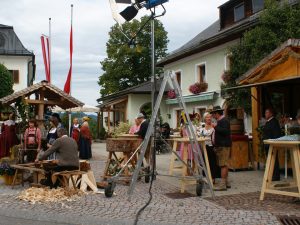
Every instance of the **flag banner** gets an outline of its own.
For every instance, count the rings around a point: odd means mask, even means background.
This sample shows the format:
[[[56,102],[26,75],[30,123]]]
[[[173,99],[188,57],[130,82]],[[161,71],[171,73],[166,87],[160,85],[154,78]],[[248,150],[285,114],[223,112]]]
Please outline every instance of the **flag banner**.
[[[41,40],[42,50],[43,58],[45,69],[46,80],[50,83],[51,82],[50,71],[50,56],[49,45],[49,41],[48,37],[47,37],[43,35],[41,36]],[[45,42],[45,40],[47,42],[47,46]]]
[[[51,79],[51,66],[50,61],[51,63],[50,50],[50,43],[48,42],[50,42],[48,37],[46,38],[47,42],[47,48],[48,62],[48,66],[49,76],[49,80],[48,80],[50,83]]]
[[[70,94],[71,90],[71,85],[72,69],[72,62],[73,46],[73,37],[72,26],[71,24],[70,39],[70,66],[66,82],[64,88],[64,92],[68,94]]]

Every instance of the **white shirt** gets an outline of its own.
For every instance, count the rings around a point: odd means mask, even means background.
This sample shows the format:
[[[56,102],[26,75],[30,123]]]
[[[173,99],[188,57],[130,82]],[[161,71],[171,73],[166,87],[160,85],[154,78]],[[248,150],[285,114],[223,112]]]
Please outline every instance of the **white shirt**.
[[[200,130],[200,134],[206,138],[205,143],[205,144],[209,146],[213,146],[212,141],[212,135],[214,131],[214,129],[212,126],[210,129],[202,128]]]

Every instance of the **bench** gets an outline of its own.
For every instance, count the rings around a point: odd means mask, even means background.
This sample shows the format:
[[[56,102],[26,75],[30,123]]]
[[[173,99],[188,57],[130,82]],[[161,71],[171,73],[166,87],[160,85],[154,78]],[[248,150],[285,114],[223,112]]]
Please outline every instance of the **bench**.
[[[75,170],[71,171],[65,171],[57,172],[53,173],[51,179],[52,177],[52,183],[55,184],[58,179],[63,188],[70,188],[70,180],[71,180],[73,187],[76,191],[77,187],[76,181],[80,178],[83,177],[81,176],[85,174],[88,172],[78,170]]]

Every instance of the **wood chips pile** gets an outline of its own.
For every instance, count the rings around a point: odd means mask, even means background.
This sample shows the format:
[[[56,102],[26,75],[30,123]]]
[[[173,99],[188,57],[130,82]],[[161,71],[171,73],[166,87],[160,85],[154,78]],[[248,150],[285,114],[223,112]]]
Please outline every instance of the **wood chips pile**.
[[[22,200],[27,201],[33,204],[37,203],[50,203],[61,202],[65,201],[70,202],[78,200],[84,193],[82,191],[78,190],[69,190],[61,188],[54,189],[46,188],[42,188],[32,187],[23,191],[22,191],[18,197],[18,199]]]

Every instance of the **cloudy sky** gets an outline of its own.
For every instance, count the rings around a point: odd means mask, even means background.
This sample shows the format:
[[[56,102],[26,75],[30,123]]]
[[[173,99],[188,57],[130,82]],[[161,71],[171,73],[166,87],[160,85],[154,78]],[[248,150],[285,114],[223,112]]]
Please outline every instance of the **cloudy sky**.
[[[102,73],[101,68],[100,61],[106,57],[106,44],[110,27],[115,23],[112,18],[109,4],[109,0],[0,0],[0,24],[13,26],[15,31],[22,42],[27,49],[35,53],[37,69],[36,74],[36,82],[45,79],[45,75],[43,61],[41,51],[40,34],[48,34],[48,19],[52,17],[52,83],[62,89],[65,82],[69,67],[69,51],[70,13],[70,5],[74,4],[73,19],[73,44],[74,48],[73,57],[72,95],[87,104],[92,105],[97,105],[96,99],[100,97],[99,93],[98,78]],[[160,19],[163,23],[168,33],[169,43],[168,50],[169,52],[179,47],[192,38],[216,20],[219,12],[217,7],[228,0],[170,0],[165,6],[167,10],[167,14]],[[138,14],[137,18],[149,12],[144,10]]]

